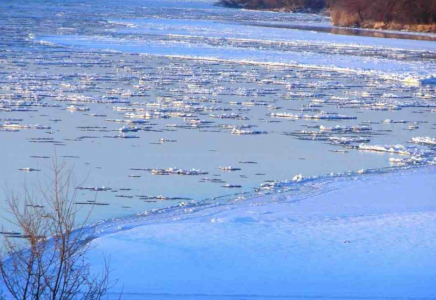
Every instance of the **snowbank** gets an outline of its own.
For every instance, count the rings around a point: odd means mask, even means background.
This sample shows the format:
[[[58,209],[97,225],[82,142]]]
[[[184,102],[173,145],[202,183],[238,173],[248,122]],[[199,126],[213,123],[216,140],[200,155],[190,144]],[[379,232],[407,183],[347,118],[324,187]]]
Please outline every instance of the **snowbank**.
[[[163,221],[147,223],[139,227],[104,236],[93,241],[95,247],[90,256],[93,261],[100,262],[103,253],[111,256],[111,265],[114,269],[113,278],[119,278],[121,283],[112,290],[117,293],[123,285],[125,299],[262,299],[273,297],[278,299],[315,297],[322,299],[342,298],[347,299],[408,297],[419,298],[436,297],[436,261],[435,257],[436,245],[435,225],[436,221],[436,168],[412,170],[389,174],[336,179],[325,184],[315,193],[290,196],[284,194],[274,195],[203,209],[185,209],[185,214],[169,218],[162,217]]]

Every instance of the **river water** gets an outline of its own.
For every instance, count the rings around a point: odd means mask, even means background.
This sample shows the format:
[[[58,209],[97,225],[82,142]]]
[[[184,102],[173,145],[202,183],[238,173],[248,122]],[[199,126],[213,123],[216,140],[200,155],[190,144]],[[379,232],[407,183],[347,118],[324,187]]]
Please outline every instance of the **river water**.
[[[175,205],[183,201],[230,198],[242,193],[252,193],[281,181],[348,172],[364,173],[368,169],[381,169],[416,164],[433,164],[436,120],[436,94],[433,75],[436,69],[436,42],[407,39],[408,35],[386,39],[374,36],[333,34],[327,17],[318,15],[263,12],[230,9],[214,6],[214,0],[129,0],[117,3],[96,0],[32,1],[16,0],[0,2],[0,182],[10,190],[20,191],[25,183],[30,186],[39,182],[46,183],[50,173],[51,159],[55,156],[73,166],[76,182],[86,181],[79,186],[77,202],[94,208],[92,220],[112,218]],[[426,142],[411,143],[415,137],[429,137]],[[433,35],[419,35],[431,40]]]

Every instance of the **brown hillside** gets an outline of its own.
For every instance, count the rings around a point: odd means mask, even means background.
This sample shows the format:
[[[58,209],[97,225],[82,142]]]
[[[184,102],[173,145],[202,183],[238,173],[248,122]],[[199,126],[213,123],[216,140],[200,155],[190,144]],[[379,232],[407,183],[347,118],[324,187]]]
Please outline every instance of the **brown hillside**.
[[[339,26],[349,26],[382,29],[405,29],[423,31],[436,31],[436,0],[344,0],[329,0],[330,14],[334,25]]]

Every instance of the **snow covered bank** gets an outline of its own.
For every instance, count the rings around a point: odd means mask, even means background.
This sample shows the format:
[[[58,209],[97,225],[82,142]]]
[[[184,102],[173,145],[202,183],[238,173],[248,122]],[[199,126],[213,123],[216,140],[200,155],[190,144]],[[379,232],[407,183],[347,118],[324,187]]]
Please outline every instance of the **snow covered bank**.
[[[120,283],[112,292],[118,291],[123,283],[125,299],[236,299],[267,298],[288,299],[313,298],[328,299],[337,298],[352,299],[397,298],[435,298],[436,262],[435,256],[436,244],[435,226],[436,222],[436,168],[430,167],[425,169],[403,171],[391,174],[371,175],[355,178],[341,178],[320,185],[320,190],[312,193],[290,196],[279,194],[207,208],[185,208],[183,214],[163,215],[157,220],[129,230],[103,236],[93,241],[95,247],[90,256],[93,261],[100,262],[102,253],[111,256],[111,265],[114,269],[113,278],[120,278]]]

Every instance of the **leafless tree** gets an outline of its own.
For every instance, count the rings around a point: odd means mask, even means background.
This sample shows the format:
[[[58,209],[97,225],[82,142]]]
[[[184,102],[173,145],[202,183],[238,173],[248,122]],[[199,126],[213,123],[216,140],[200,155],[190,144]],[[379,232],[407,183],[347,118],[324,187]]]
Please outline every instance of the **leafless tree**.
[[[24,188],[24,193],[21,197],[14,193],[7,193],[6,198],[7,206],[12,217],[11,221],[22,233],[9,232],[4,237],[4,249],[0,262],[0,274],[4,284],[11,296],[15,299],[42,299],[63,300],[82,299],[97,300],[103,297],[114,282],[110,281],[109,261],[105,259],[102,271],[98,274],[92,274],[90,270],[91,266],[86,256],[90,248],[89,237],[90,229],[86,226],[90,212],[84,220],[78,223],[77,214],[80,209],[76,204],[77,190],[73,185],[72,170],[64,163],[59,164],[55,158],[52,166],[53,177],[47,185],[38,185],[38,197],[34,197],[28,188]]]

